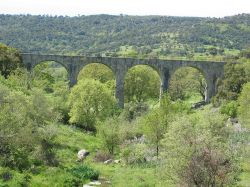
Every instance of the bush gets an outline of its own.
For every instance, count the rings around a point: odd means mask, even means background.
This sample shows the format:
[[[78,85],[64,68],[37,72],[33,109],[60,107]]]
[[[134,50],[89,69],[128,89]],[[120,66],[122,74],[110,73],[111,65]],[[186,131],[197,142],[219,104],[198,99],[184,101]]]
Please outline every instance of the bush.
[[[238,102],[239,100],[239,116],[240,120],[245,128],[246,128],[250,129],[250,109],[249,111],[250,105],[250,82],[246,84],[245,84],[241,93]]]
[[[64,181],[64,185],[62,186],[67,187],[79,187],[81,185],[82,181],[79,179],[75,177],[71,176],[67,176],[65,180]]]
[[[146,152],[147,149],[145,144],[132,144],[123,149],[121,154],[127,164],[141,164],[146,162],[147,153]]]
[[[9,171],[3,171],[5,172],[1,173],[1,177],[4,182],[11,180],[13,177],[12,173]]]
[[[97,162],[103,162],[112,158],[112,155],[111,154],[104,151],[98,151],[95,156],[94,160]]]
[[[95,126],[97,121],[102,121],[116,113],[118,106],[114,97],[111,92],[105,85],[100,82],[96,80],[83,80],[78,82],[78,84],[72,88],[69,98],[70,110],[69,116],[70,114],[70,123],[71,123],[86,130],[95,131],[97,127]]]
[[[220,112],[223,114],[229,115],[228,116],[233,118],[237,117],[237,111],[238,103],[236,101],[232,101],[228,103],[223,105],[221,108]]]
[[[98,131],[98,136],[101,138],[103,146],[104,149],[110,153],[108,154],[114,155],[115,152],[118,147],[118,146],[120,142],[120,131],[119,122],[118,118],[112,118],[99,125],[98,126],[97,133]]]
[[[123,114],[122,114],[125,119],[131,122],[131,121],[144,114],[149,110],[149,106],[146,103],[142,102],[134,103],[136,102],[130,102],[125,108]]]
[[[100,173],[97,171],[93,169],[88,166],[84,165],[80,166],[77,166],[71,169],[70,168],[70,172],[72,175],[73,176],[80,180],[88,180],[86,179],[94,180],[98,180],[99,176]]]

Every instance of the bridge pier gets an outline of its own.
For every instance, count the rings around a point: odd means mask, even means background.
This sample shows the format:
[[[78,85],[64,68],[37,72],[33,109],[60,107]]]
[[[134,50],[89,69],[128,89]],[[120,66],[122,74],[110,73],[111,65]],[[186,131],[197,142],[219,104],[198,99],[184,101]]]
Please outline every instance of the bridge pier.
[[[69,86],[70,88],[74,86],[77,82],[77,77],[76,79],[75,75],[69,75],[68,78],[69,76],[68,80],[69,78]]]
[[[116,98],[118,102],[119,107],[124,108],[124,86],[125,72],[116,72]]]
[[[160,88],[160,94],[159,98],[161,99],[161,98],[166,91],[168,90],[169,86],[169,81],[171,77],[168,69],[164,69],[160,74],[161,83]]]
[[[206,81],[207,81],[207,86],[205,96],[205,102],[208,103],[211,101],[212,97],[216,95],[216,78],[215,76],[211,76],[213,77],[209,77]]]

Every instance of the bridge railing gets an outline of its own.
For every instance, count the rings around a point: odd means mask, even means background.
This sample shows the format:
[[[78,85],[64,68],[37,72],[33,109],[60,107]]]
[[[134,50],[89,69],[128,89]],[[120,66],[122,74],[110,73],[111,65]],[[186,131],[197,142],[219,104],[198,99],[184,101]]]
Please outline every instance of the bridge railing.
[[[106,57],[125,58],[144,59],[156,59],[167,60],[194,61],[202,61],[206,62],[210,61],[217,62],[234,61],[235,63],[235,59],[227,59],[224,57],[196,57],[190,58],[186,57],[170,56],[165,57],[163,56],[149,56],[151,55],[145,56],[140,55],[136,56],[124,55],[119,55],[116,53],[109,52],[105,53],[92,53],[88,52],[84,53],[64,52],[60,51],[53,51],[49,52],[45,51],[40,51],[32,50],[30,51],[21,51],[21,54],[28,54],[47,55],[57,55],[74,56],[78,56],[97,57]]]

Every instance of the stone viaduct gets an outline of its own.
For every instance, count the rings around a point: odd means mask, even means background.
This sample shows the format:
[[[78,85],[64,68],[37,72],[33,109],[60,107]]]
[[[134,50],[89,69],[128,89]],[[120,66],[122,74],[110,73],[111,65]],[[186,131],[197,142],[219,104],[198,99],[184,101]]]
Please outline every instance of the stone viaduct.
[[[206,81],[207,85],[206,93],[205,102],[209,102],[212,97],[216,94],[216,84],[217,80],[223,76],[225,62],[219,62],[197,61],[173,60],[149,59],[120,58],[104,57],[71,56],[59,55],[47,55],[26,53],[22,53],[22,59],[24,64],[28,70],[32,70],[37,64],[48,61],[52,61],[56,62],[60,64],[67,70],[68,74],[69,82],[70,86],[76,85],[78,75],[81,70],[87,65],[93,63],[98,63],[103,64],[110,68],[113,72],[115,76],[116,80],[116,97],[118,101],[119,106],[123,108],[124,106],[124,82],[125,76],[128,70],[133,67],[137,65],[147,65],[151,67],[158,72],[161,82],[160,94],[161,94],[168,89],[170,79],[176,70],[182,67],[192,67],[198,69],[203,75]]]

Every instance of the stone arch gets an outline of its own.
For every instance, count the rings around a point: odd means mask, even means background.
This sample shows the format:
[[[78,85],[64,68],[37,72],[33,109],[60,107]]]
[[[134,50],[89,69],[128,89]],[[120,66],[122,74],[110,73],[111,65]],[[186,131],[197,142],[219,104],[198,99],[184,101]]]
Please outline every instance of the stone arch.
[[[177,66],[172,69],[170,78],[168,84],[169,84],[169,88],[171,89],[172,83],[174,77],[180,70],[189,69],[189,71],[193,69],[200,73],[202,75],[201,79],[198,80],[199,85],[202,86],[202,90],[199,91],[199,95],[201,95],[203,101],[207,101],[207,96],[208,88],[207,90],[208,84],[208,76],[207,72],[203,70],[203,69],[198,66],[190,64],[186,64],[178,66]],[[202,80],[203,78],[204,80],[204,81]],[[205,92],[200,92],[203,91]]]
[[[49,76],[51,77],[48,80],[54,81],[49,83],[54,84],[57,82],[60,82],[64,84],[64,82],[66,87],[69,82],[70,75],[68,70],[66,66],[65,68],[65,65],[54,60],[44,60],[42,61],[38,61],[38,63],[34,63],[31,70],[32,74],[35,73],[34,76],[37,73],[43,76],[47,73],[46,77]],[[43,65],[44,64],[48,64],[48,66],[42,66],[42,69],[41,69],[37,71],[36,68],[41,65]],[[41,73],[41,74],[39,73],[40,71]],[[45,74],[43,74],[44,72]]]
[[[85,69],[93,65],[95,65],[102,66],[111,71],[114,78],[115,80],[115,77],[116,73],[112,67],[104,63],[94,62],[95,61],[88,63],[84,64],[78,69],[76,77],[77,79],[78,80],[80,73],[81,72]]]
[[[134,91],[138,88],[139,93],[138,98],[139,99],[140,97],[143,98],[143,90],[149,92],[151,87],[155,85],[155,89],[152,89],[152,96],[157,97],[159,97],[160,93],[161,83],[161,76],[159,71],[157,67],[156,66],[142,63],[138,63],[128,67],[126,73],[125,71],[124,80],[124,91],[126,96],[128,97],[129,93]],[[157,83],[149,86],[147,85],[140,84],[138,80],[138,82],[136,81],[133,83],[138,84],[135,88],[131,88],[131,90],[127,89],[132,85],[127,85],[127,83],[128,79],[127,79],[130,72],[130,71],[134,70],[139,67],[141,67],[145,68],[144,71],[148,71],[152,72],[153,73],[149,79],[149,81],[153,81]],[[131,100],[131,98],[127,98],[127,101]],[[142,74],[143,72],[143,71],[141,72]],[[155,93],[153,92],[156,91]],[[141,93],[141,97],[140,95]]]
[[[126,73],[132,68],[139,66],[146,66],[151,68],[155,71],[156,71],[159,76],[160,77],[161,77],[161,73],[163,72],[161,72],[157,62],[153,63],[154,62],[150,63],[148,63],[152,61],[147,61],[141,60],[142,61],[135,62],[127,66]]]
[[[35,68],[37,65],[41,65],[41,64],[49,62],[53,62],[57,64],[60,64],[63,68],[64,66],[64,68],[67,72],[68,75],[69,73],[69,71],[68,66],[67,66],[63,63],[59,61],[51,59],[52,60],[49,60],[45,59],[47,60],[43,60],[33,63],[35,64],[32,64],[31,70]]]

